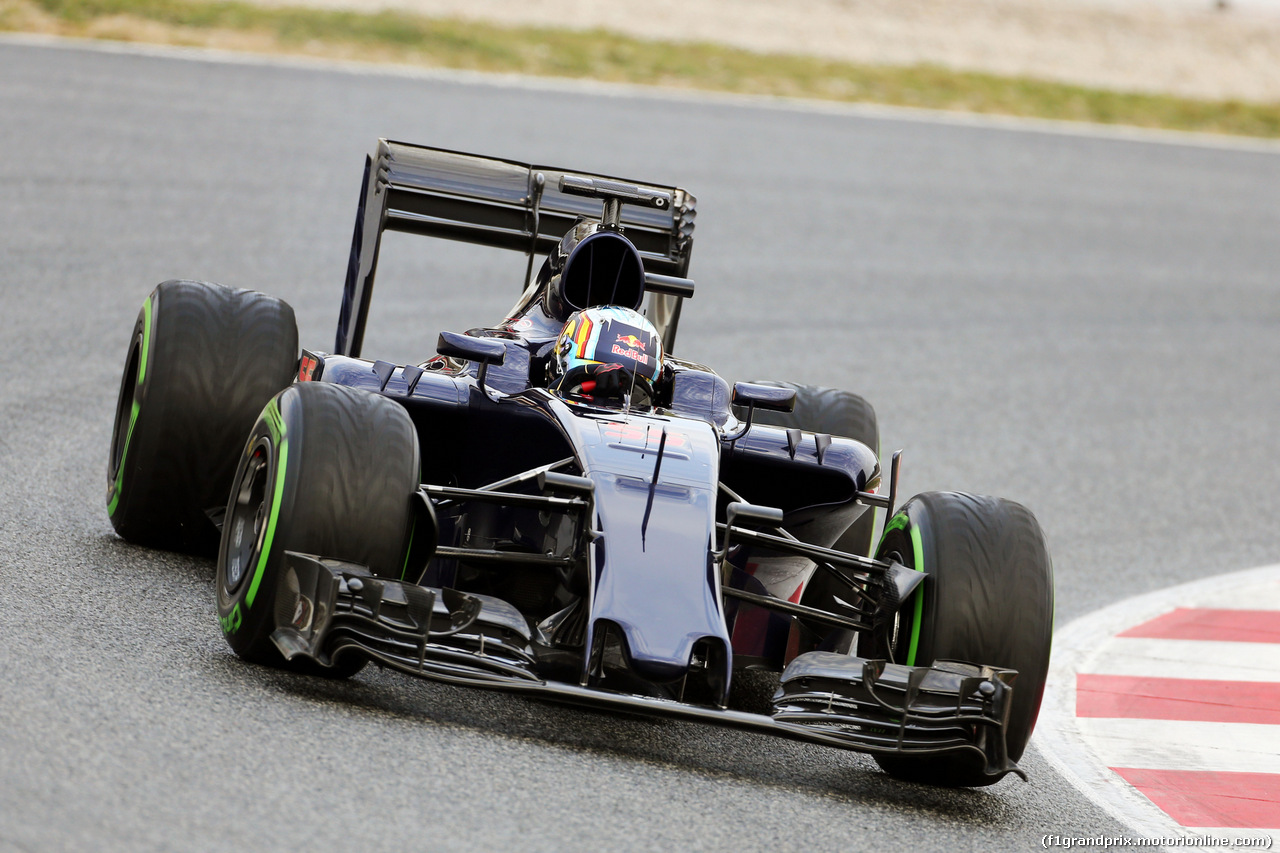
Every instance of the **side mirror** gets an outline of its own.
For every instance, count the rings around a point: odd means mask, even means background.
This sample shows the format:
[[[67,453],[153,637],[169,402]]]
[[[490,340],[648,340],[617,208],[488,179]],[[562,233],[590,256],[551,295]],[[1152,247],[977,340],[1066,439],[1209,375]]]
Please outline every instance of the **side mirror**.
[[[744,436],[751,428],[756,408],[775,411],[790,412],[795,408],[796,392],[794,388],[778,387],[742,382],[738,382],[733,385],[732,404],[747,408],[746,416],[742,426],[736,433],[724,436],[724,440],[733,442]]]
[[[444,331],[438,336],[437,353],[441,355],[469,360],[483,365],[494,364],[502,364],[505,358],[506,348],[501,341],[491,338],[481,338],[453,332]]]
[[[796,399],[796,392],[794,388],[782,388],[737,381],[733,387],[732,404],[744,407],[775,411],[790,412],[794,410]]]
[[[437,353],[444,356],[464,359],[479,363],[476,379],[479,390],[484,393],[487,369],[490,364],[503,364],[507,348],[500,340],[489,338],[481,338],[453,332],[443,331],[438,336]]]

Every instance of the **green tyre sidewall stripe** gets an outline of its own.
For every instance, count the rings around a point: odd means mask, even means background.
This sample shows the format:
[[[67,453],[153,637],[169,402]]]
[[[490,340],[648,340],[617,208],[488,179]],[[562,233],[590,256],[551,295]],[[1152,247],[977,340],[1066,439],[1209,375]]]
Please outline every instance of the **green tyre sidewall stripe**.
[[[302,424],[284,414],[296,401],[291,387],[282,392],[267,403],[247,440],[236,472],[219,551],[216,581],[219,623],[224,637],[237,653],[262,663],[282,665],[268,637],[274,626],[274,600],[282,542],[282,513],[296,496],[297,453],[290,454],[290,439],[300,440]],[[244,473],[242,468],[254,446],[265,435],[270,446],[268,479],[265,500],[270,502],[260,550],[250,558],[250,574],[233,593],[227,591],[225,562],[228,555],[232,503]]]
[[[131,412],[123,447],[120,458],[110,500],[108,504],[108,516],[114,516],[123,492],[124,471],[127,461],[129,442],[132,437],[140,409],[135,390],[134,398],[131,402]]]
[[[142,352],[139,366],[138,383],[139,388],[145,387],[145,380],[149,357],[152,319],[152,298],[148,298],[143,305],[143,316],[144,320],[143,331]]]
[[[145,394],[145,380],[150,354],[153,302],[158,296],[158,291],[154,291],[144,301],[141,311],[142,327],[138,371],[132,395],[130,416],[108,505],[108,516],[114,516],[124,490],[124,481],[129,447],[141,409],[141,401]],[[130,345],[131,351],[133,344],[132,339]]]
[[[272,501],[267,525],[260,554],[245,599],[246,610],[252,607],[271,555],[282,502],[285,484],[288,478],[288,439],[276,398],[269,402],[263,413],[263,418],[271,435],[275,458],[272,476]]]

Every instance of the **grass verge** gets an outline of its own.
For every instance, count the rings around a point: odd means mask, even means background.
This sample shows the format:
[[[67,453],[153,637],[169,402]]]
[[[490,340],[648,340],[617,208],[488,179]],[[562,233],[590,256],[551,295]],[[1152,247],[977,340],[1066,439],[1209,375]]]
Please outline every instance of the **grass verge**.
[[[863,65],[792,55],[762,54],[714,44],[654,42],[608,33],[503,26],[424,17],[396,11],[369,13],[288,7],[265,7],[233,0],[0,0],[0,29],[98,38],[286,53],[322,57],[396,62],[416,65],[669,86],[729,92],[811,98],[1275,138],[1280,138],[1280,103],[1199,100],[1175,96],[1118,92],[1025,78],[959,71],[926,65],[904,67]]]

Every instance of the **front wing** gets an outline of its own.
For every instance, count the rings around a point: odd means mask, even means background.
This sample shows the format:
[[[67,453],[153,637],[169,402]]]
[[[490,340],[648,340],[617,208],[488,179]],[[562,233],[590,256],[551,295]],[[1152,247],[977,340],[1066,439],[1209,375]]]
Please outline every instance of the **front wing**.
[[[914,756],[946,754],[972,759],[989,776],[999,778],[1010,772],[1027,777],[1007,755],[1004,733],[1016,672],[949,661],[911,667],[822,651],[798,655],[784,671],[771,716],[626,693],[542,678],[536,673],[536,633],[515,607],[497,598],[376,577],[358,564],[288,552],[277,590],[274,641],[286,659],[302,657],[327,666],[346,654],[362,654],[380,664],[415,676],[455,684],[534,694],[568,703],[716,723],[868,753]]]

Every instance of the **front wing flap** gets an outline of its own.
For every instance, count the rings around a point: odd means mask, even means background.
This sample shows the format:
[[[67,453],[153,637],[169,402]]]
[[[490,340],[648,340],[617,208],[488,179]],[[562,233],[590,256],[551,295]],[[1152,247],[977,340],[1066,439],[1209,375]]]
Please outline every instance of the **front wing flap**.
[[[384,665],[416,675],[463,673],[471,680],[534,680],[530,631],[522,615],[512,605],[493,597],[425,587],[403,581],[374,577],[365,566],[287,551],[276,594],[276,628],[271,638],[287,661],[300,656],[330,667],[336,658],[355,650]]]
[[[799,655],[787,666],[773,700],[773,719],[855,737],[866,750],[918,755],[957,751],[983,758],[985,774],[1000,776],[1012,771],[1026,777],[1008,757],[1004,734],[1017,671],[952,661],[936,660],[932,666],[907,666],[827,652],[817,651]]]

